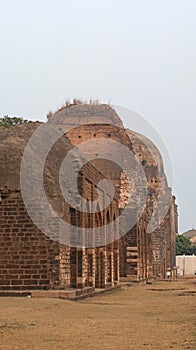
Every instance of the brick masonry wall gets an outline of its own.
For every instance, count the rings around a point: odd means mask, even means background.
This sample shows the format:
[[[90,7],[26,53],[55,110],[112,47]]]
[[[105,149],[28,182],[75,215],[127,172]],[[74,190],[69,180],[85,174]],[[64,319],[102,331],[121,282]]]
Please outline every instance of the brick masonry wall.
[[[144,137],[143,140],[133,133],[121,128],[120,130],[112,125],[86,125],[73,129],[67,133],[67,137],[75,145],[98,138],[110,138],[127,146],[134,154],[139,163],[143,164],[145,174],[149,193],[148,198],[147,209],[137,223],[127,235],[120,240],[120,277],[126,276],[132,279],[145,279],[153,277],[164,277],[167,269],[174,266],[175,256],[175,236],[173,232],[176,220],[172,203],[170,210],[170,216],[167,215],[165,219],[158,229],[152,233],[146,233],[147,226],[157,201],[158,195],[162,187],[166,186],[164,171],[161,156],[152,143]],[[107,161],[102,160],[94,162],[104,175],[109,176],[117,186],[119,198],[119,208],[123,209],[126,205],[129,198],[129,194],[134,192],[134,188],[129,188],[126,175],[119,168]],[[154,155],[159,164],[161,180],[159,177],[157,165],[153,156]],[[104,256],[104,261],[110,259],[111,255],[107,252]],[[134,210],[130,210],[131,219],[134,219]],[[153,155],[149,152],[153,149]],[[87,148],[87,153],[91,151]],[[130,217],[126,219],[130,220]]]
[[[73,145],[77,145],[91,139],[102,138],[112,139],[127,146],[135,155],[139,162],[143,163],[146,176],[148,181],[149,197],[149,202],[144,214],[130,232],[120,240],[106,246],[91,249],[73,248],[63,246],[41,233],[31,220],[25,208],[18,188],[19,184],[19,170],[17,170],[17,181],[12,169],[19,169],[20,159],[15,156],[19,154],[15,147],[15,142],[13,155],[14,163],[7,159],[7,145],[5,155],[7,164],[3,159],[4,169],[4,175],[1,179],[1,186],[11,184],[13,189],[4,194],[0,203],[0,290],[16,290],[64,288],[71,286],[78,289],[86,286],[99,288],[109,286],[119,279],[119,275],[137,279],[164,276],[166,269],[171,268],[175,265],[175,236],[177,229],[177,209],[174,198],[167,216],[160,226],[152,235],[146,234],[146,229],[151,215],[151,211],[156,203],[157,195],[160,189],[156,166],[146,146],[132,133],[128,136],[127,131],[121,127],[120,129],[112,125],[90,124],[73,129],[66,135]],[[90,201],[97,198],[96,186],[100,180],[106,177],[112,179],[116,187],[115,199],[111,203],[101,214],[81,214],[71,208],[63,202],[52,176],[58,172],[62,160],[71,146],[70,142],[65,138],[64,142],[60,143],[53,147],[52,159],[57,162],[48,163],[48,170],[46,174],[48,199],[63,219],[77,226],[101,227],[112,221],[126,205],[129,198],[129,193],[135,188],[128,188],[126,174],[122,174],[121,169],[110,161],[96,160],[81,169],[78,179],[79,193]],[[54,238],[58,238],[58,234],[64,234],[56,224],[52,217],[50,224],[55,225]],[[128,220],[134,219],[137,213],[130,207]],[[113,232],[109,232],[104,228],[105,237],[119,231],[115,226]],[[20,126],[20,138],[24,141],[23,126]],[[71,108],[71,117],[70,122],[74,117],[74,108]],[[67,124],[62,111],[62,120],[65,127]],[[33,125],[26,125],[25,129],[34,129]],[[15,128],[10,131],[15,138]],[[161,174],[163,170],[162,161],[160,161]],[[78,112],[78,116],[81,112],[82,105]],[[91,237],[97,242],[98,238]],[[12,176],[12,181],[8,179]]]
[[[86,286],[93,287],[105,287],[108,282],[111,286],[115,277],[116,282],[119,278],[118,269],[118,256],[119,252],[117,243],[115,246],[115,259],[117,265],[113,264],[113,245],[109,245],[108,248],[102,247],[98,255],[103,257],[99,270],[96,272],[96,252],[95,248],[83,249],[64,246],[46,236],[33,223],[27,212],[22,199],[20,191],[13,191],[9,190],[2,198],[0,205],[0,290],[10,290],[61,289],[68,287],[81,288]],[[107,223],[108,218],[106,213],[109,213],[109,222],[114,216],[118,217],[118,203],[115,198],[106,210],[102,214],[102,216],[97,223],[95,219],[98,214],[90,214],[79,215],[77,211],[70,208],[64,202],[64,215],[63,219],[69,222],[72,214],[72,224],[80,226],[83,221],[84,226],[89,227],[101,226]],[[96,184],[103,178],[100,173],[95,170],[93,166],[89,164],[83,170],[79,183],[80,189],[85,197],[91,200],[96,198]],[[59,234],[66,234],[66,232],[60,232],[60,228],[55,226],[54,235],[57,239]]]
[[[20,192],[13,192],[6,198],[4,198],[0,204],[0,290],[11,290],[48,289],[58,287],[60,282],[60,276],[59,272],[60,266],[60,253],[59,244],[51,240],[42,233],[39,230],[32,222],[25,208],[21,197]]]

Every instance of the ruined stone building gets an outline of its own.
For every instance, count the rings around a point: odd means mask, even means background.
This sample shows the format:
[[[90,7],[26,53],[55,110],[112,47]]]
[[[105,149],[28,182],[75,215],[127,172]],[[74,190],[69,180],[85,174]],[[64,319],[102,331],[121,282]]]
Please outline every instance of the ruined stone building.
[[[0,290],[5,291],[78,288],[105,288],[117,285],[120,280],[136,281],[165,277],[167,270],[173,271],[175,267],[175,239],[177,231],[177,208],[174,197],[168,187],[161,157],[155,146],[144,136],[124,128],[121,120],[115,111],[108,105],[96,105],[81,104],[67,106],[48,116],[47,127],[59,129],[59,138],[51,146],[52,138],[46,134],[38,134],[38,141],[31,145],[28,155],[29,162],[23,175],[26,186],[26,192],[22,191],[21,172],[21,164],[27,144],[33,135],[44,123],[32,122],[0,130]],[[63,171],[63,185],[70,198],[70,203],[65,200],[59,181],[59,173],[65,158],[72,150],[76,152],[72,159],[72,164],[77,174],[77,189],[70,187],[70,175],[68,167]],[[118,148],[119,143],[132,154],[134,165],[132,169],[126,171],[114,161],[115,156],[128,169],[129,157],[122,149]],[[106,194],[100,197],[101,189],[98,185],[105,180],[113,184],[114,190],[113,196]],[[40,160],[46,151],[44,148],[47,141],[49,146],[43,167],[42,180],[38,173],[37,166],[40,167]],[[71,204],[72,198],[85,198],[85,210]],[[146,185],[146,198],[138,208],[138,198],[140,199],[144,181]],[[97,143],[97,155],[89,145],[89,141]],[[78,158],[77,151],[84,144],[82,158]],[[82,160],[87,156],[93,158],[81,166]],[[40,191],[40,181],[43,182],[45,194]],[[92,203],[96,203],[96,210],[90,210]],[[25,202],[25,195],[30,203],[28,209]],[[31,182],[31,177],[36,178],[35,187]],[[104,141],[111,141],[106,149]],[[163,217],[160,216],[160,208],[165,213]],[[121,223],[120,217],[123,213],[125,218]],[[138,168],[140,172],[142,178],[138,178]],[[44,219],[48,210],[48,220]],[[46,196],[47,206],[43,200]],[[83,236],[79,235],[82,228]]]

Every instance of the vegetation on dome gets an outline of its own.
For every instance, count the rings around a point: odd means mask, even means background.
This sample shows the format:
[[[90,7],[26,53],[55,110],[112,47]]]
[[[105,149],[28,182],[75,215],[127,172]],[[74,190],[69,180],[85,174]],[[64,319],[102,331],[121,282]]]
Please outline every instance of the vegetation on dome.
[[[48,118],[55,113],[57,113],[67,108],[78,105],[84,105],[97,106],[103,104],[97,99],[95,100],[91,99],[88,101],[75,98],[71,101],[67,99],[66,98],[65,102],[58,110],[53,113],[52,111],[49,111],[47,115]],[[110,105],[109,101],[107,105],[110,106]]]

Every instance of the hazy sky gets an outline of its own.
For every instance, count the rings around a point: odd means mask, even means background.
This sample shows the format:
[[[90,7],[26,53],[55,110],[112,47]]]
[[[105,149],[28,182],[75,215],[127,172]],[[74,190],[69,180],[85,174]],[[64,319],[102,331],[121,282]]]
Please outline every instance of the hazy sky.
[[[168,148],[173,163],[174,173],[174,190],[179,208],[180,233],[196,225],[195,201],[196,193],[195,179],[196,169],[196,23],[196,0],[98,0],[55,0],[28,0],[0,0],[0,115],[14,115],[36,120],[45,120],[46,113],[50,110],[54,110],[63,104],[66,98],[76,97],[84,99],[97,98],[101,101],[124,106],[141,114],[153,125],[160,134]],[[126,127],[132,128],[131,122],[126,119]]]

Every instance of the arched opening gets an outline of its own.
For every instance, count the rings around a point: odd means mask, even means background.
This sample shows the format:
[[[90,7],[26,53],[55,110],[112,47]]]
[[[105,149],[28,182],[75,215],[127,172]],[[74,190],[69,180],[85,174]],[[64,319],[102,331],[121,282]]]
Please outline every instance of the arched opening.
[[[104,288],[105,286],[105,248],[103,245],[103,231],[104,229],[103,224],[103,220],[101,210],[99,204],[97,204],[96,213],[96,219],[95,223],[97,230],[97,234],[95,238],[96,245],[95,252],[95,284],[96,288]]]
[[[113,217],[114,233],[114,237],[115,241],[113,243],[113,277],[114,281],[118,281],[119,277],[119,241],[120,240],[116,239],[117,235],[117,227],[116,220],[116,216],[114,213]]]
[[[107,261],[107,283],[111,283],[112,281],[112,274],[113,276],[112,269],[112,243],[108,243],[106,247]],[[106,217],[107,236],[106,237],[109,242],[111,238],[111,237],[108,236],[112,234],[110,231],[109,232],[107,225],[109,225],[111,220],[110,219],[110,213],[108,209]]]
[[[70,212],[71,228],[72,232],[71,233],[71,237],[70,244],[71,242],[70,255],[70,284],[72,288],[81,288],[82,284],[81,279],[83,275],[83,252],[81,248],[77,248],[77,226],[79,223],[80,217],[75,208],[70,208]]]

